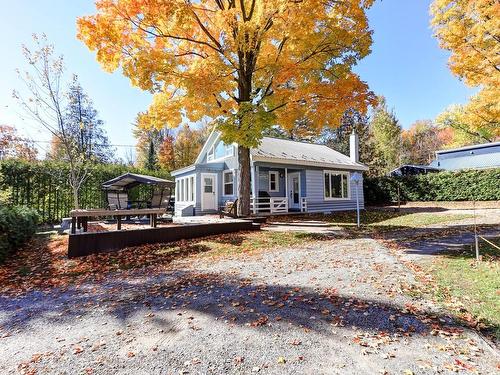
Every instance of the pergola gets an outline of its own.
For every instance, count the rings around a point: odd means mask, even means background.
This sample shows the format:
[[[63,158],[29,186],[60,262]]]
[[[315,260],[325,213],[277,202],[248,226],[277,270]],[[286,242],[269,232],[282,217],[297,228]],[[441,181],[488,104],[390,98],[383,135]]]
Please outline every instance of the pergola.
[[[130,173],[126,173],[103,183],[102,188],[107,194],[108,207],[111,209],[130,209],[135,202],[138,205],[144,204],[149,208],[160,208],[165,206],[166,197],[168,199],[166,207],[168,207],[175,183],[172,181],[153,176]],[[141,201],[133,202],[128,200],[128,191],[139,185],[147,185],[152,186],[155,188],[150,201],[145,202]]]
[[[132,188],[141,184],[152,185],[159,186],[165,188],[169,187],[171,188],[175,185],[173,181],[163,179],[158,177],[138,174],[130,173],[126,173],[103,183],[102,186],[104,190],[124,191]]]

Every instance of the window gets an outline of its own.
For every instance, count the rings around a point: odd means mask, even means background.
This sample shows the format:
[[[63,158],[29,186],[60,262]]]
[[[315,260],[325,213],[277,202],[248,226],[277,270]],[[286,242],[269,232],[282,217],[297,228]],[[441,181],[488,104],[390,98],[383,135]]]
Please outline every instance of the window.
[[[349,199],[349,172],[329,171],[324,171],[324,199]]]
[[[190,182],[190,201],[194,201],[194,176],[191,176],[189,180]]]
[[[204,177],[204,192],[207,193],[212,193],[214,192],[213,183],[213,178],[211,177]]]
[[[208,150],[207,157],[207,161],[211,161],[216,160],[223,159],[227,157],[235,155],[234,154],[234,148],[232,144],[227,146],[224,142],[220,141],[219,141]]]
[[[224,189],[223,194],[227,196],[230,196],[234,195],[234,175],[233,171],[224,171],[223,176]]]
[[[207,155],[207,161],[211,161],[214,160],[214,149],[215,148],[211,147],[210,148]]]
[[[279,192],[279,172],[274,171],[270,171],[269,174],[269,192]]]
[[[234,154],[234,148],[232,144],[230,145],[226,145],[225,154],[226,157],[231,156],[235,155]]]
[[[184,190],[185,182],[184,184],[185,180],[186,179],[182,179],[181,182],[180,194],[181,198],[180,200],[183,201],[185,201]]]
[[[176,179],[176,190],[175,194],[177,202],[195,202],[195,176],[191,175],[192,176],[188,176]]]
[[[226,145],[222,142],[218,142],[214,150],[214,155],[215,159],[220,159],[226,156]]]

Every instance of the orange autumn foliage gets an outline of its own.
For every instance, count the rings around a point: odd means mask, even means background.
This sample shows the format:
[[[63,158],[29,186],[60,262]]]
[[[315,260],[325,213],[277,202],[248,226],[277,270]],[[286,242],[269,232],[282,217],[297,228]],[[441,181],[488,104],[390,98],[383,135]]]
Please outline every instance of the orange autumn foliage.
[[[273,114],[272,122],[291,128],[298,119],[307,118],[311,127],[319,129],[324,126],[337,127],[345,110],[354,108],[364,112],[374,98],[367,85],[351,70],[357,61],[369,53],[372,40],[365,11],[374,0],[358,0],[332,1],[314,0],[295,2],[284,0],[247,0],[243,1],[205,0],[195,2],[180,0],[97,0],[97,14],[78,18],[78,36],[91,50],[96,51],[98,60],[106,70],[112,71],[120,67],[133,84],[143,89],[155,92],[150,110],[157,126],[179,126],[183,114],[194,122],[205,116],[239,117],[223,131],[225,139],[248,147],[255,146],[262,137],[262,131],[274,124],[258,123],[262,117],[269,123],[270,117],[257,115],[262,112]],[[252,111],[240,112],[240,105],[251,103]],[[252,117],[253,126],[245,126],[242,116]]]

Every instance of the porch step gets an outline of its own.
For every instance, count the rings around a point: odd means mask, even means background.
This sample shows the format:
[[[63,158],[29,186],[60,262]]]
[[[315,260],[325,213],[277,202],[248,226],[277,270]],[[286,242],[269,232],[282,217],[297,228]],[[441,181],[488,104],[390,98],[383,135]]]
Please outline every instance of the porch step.
[[[240,218],[241,220],[252,221],[253,223],[257,223],[261,224],[266,223],[267,219],[267,217],[263,216],[249,216],[251,217],[246,217]]]
[[[272,221],[267,224],[278,225],[289,226],[310,227],[330,227],[331,225],[332,224],[324,222],[318,221],[298,221],[286,222]]]

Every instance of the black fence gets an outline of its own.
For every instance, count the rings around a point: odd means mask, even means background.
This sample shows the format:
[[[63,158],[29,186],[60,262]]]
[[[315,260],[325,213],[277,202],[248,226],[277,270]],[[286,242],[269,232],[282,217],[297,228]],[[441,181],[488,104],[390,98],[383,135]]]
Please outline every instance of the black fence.
[[[0,161],[0,198],[6,205],[21,205],[36,209],[40,216],[41,223],[55,223],[68,216],[70,210],[74,208],[72,190],[68,180],[69,172],[69,166],[64,163],[47,161],[29,162],[14,160]],[[102,183],[127,172],[153,175],[165,178],[169,178],[167,173],[147,171],[123,165],[111,164],[107,165],[95,164],[88,169],[88,176],[81,188],[79,194],[80,208],[106,208],[106,197],[101,188]],[[129,198],[133,200],[147,200],[151,195],[150,186],[139,186],[131,191]]]

